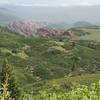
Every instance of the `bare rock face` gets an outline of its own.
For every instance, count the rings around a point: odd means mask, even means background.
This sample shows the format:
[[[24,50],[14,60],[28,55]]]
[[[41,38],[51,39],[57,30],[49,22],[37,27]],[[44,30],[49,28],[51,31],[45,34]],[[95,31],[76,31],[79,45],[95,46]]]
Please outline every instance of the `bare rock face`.
[[[43,37],[56,37],[63,33],[65,31],[57,29],[44,28],[41,28],[37,30],[36,35]]]
[[[9,28],[9,29],[15,32],[19,33],[23,35],[34,35],[37,30],[37,29],[41,28],[46,27],[46,25],[38,22],[28,21],[15,21],[10,23],[6,26]]]
[[[45,37],[49,37],[47,38],[52,37],[67,38],[70,38],[72,35],[73,34],[69,31],[67,31],[60,29],[49,28],[46,24],[37,22],[29,21],[16,21],[9,23],[7,26],[10,30],[18,33],[25,36],[32,36]]]
[[[62,37],[67,37],[71,38],[73,35],[74,34],[70,31],[64,31],[64,34],[63,32]]]
[[[37,36],[46,37],[53,37],[66,38],[70,38],[74,35],[73,34],[71,31],[67,31],[59,29],[55,29],[45,28],[40,28],[42,29],[38,29],[36,33]]]

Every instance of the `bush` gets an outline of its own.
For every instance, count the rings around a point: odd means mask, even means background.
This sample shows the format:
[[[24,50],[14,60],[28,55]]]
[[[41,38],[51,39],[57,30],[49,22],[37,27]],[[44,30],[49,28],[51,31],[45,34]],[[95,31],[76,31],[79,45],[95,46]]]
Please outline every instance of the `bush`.
[[[100,100],[100,82],[96,83],[92,83],[90,86],[82,85],[78,85],[78,84],[73,86],[71,90],[67,92],[63,92],[55,93],[57,92],[50,93],[46,91],[41,91],[40,94],[36,95],[38,96],[32,97],[36,100]]]
[[[43,79],[49,79],[50,78],[50,74],[49,70],[45,67],[38,67],[40,66],[36,67],[35,68],[33,72],[33,75],[39,77]]]

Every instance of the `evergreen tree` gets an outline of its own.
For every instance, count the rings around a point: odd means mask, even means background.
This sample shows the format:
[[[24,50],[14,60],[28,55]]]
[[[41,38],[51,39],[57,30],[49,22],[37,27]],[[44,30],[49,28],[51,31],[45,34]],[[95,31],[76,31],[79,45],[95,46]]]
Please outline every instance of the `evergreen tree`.
[[[13,67],[10,65],[9,65],[7,60],[4,60],[4,61],[1,71],[1,84],[4,84],[8,83],[8,88],[7,89],[10,93],[10,97],[14,98],[14,100],[18,100],[18,99],[20,96],[20,92],[19,85],[16,79],[13,71]],[[6,82],[7,83],[5,83],[5,82]]]

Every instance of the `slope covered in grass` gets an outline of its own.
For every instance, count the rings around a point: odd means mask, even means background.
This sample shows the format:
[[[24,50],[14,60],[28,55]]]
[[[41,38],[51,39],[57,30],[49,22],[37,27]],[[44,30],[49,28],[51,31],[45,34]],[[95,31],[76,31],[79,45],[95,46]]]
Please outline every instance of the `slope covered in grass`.
[[[81,36],[80,39],[85,40],[92,40],[100,42],[100,28],[92,28],[94,29],[90,28],[82,28],[82,30],[84,30],[86,32],[92,33],[84,36]]]
[[[62,78],[67,77],[65,76],[71,77],[79,75],[92,74],[99,73],[100,71],[100,55],[99,51],[83,46],[77,44],[76,43],[74,47],[71,42],[65,39],[66,40],[60,40],[56,39],[46,38],[24,37],[22,36],[17,34],[17,33],[10,32],[7,30],[2,30],[4,31],[0,31],[0,66],[2,66],[2,63],[3,59],[7,58],[10,64],[14,66],[14,70],[17,77],[21,82],[22,85],[24,86],[32,84],[35,82],[40,82],[45,80],[49,80]],[[76,79],[77,81],[77,76]]]

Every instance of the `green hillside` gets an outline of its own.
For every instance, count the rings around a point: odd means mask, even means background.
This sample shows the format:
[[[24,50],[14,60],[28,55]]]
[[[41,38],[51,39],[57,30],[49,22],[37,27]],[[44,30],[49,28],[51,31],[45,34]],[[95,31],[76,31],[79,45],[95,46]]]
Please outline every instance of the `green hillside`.
[[[83,31],[91,33],[92,34],[84,35],[86,36],[82,36],[78,39],[87,40],[92,40],[100,42],[100,27],[96,27],[98,28],[81,28],[82,31],[83,29]]]
[[[100,55],[99,51],[85,46],[80,45],[77,43],[75,43],[75,45],[70,41],[66,39],[62,40],[57,39],[45,38],[25,37],[12,32],[6,29],[1,27],[0,30],[0,66],[2,66],[2,63],[5,58],[7,58],[10,64],[14,66],[14,70],[15,74],[16,75],[18,80],[20,80],[21,85],[26,88],[28,87],[28,89],[32,88],[32,84],[33,86],[36,82],[37,87],[41,87],[38,89],[34,89],[36,90],[40,90],[44,84],[45,81],[52,83],[52,81],[58,82],[59,83],[63,83],[62,80],[60,81],[60,79],[63,79],[63,82],[64,80],[66,84],[70,82],[69,80],[70,78],[71,82],[75,82],[75,80],[81,82],[81,80],[76,80],[78,79],[77,76],[84,75],[82,76],[87,77],[85,81],[87,82],[92,81],[97,81],[100,79],[99,75],[100,77],[99,71],[100,73]],[[99,76],[98,77],[97,80],[93,80],[97,77],[95,75]],[[55,80],[58,79],[59,81]],[[85,75],[88,74],[88,76]],[[90,77],[91,75],[91,79]]]

